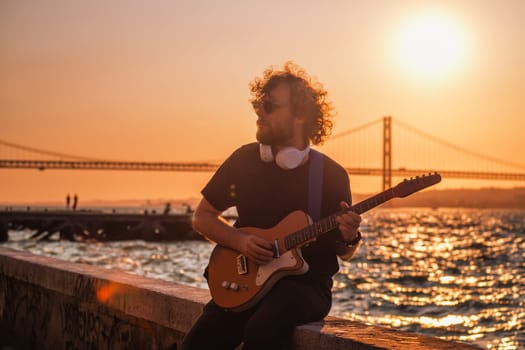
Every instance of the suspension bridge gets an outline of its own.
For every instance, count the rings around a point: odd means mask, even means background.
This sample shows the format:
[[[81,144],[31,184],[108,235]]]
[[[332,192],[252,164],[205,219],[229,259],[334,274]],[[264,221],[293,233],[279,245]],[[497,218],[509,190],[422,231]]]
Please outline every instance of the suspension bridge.
[[[379,176],[383,178],[383,190],[392,186],[392,177],[411,177],[431,172],[438,172],[445,178],[520,181],[525,181],[525,165],[510,162],[479,153],[438,138],[391,117],[387,116],[332,136],[327,143],[319,149],[342,164],[350,175]],[[0,140],[0,169],[27,169],[108,170],[210,172],[217,170],[220,162],[158,162],[113,160],[92,158],[40,149]]]

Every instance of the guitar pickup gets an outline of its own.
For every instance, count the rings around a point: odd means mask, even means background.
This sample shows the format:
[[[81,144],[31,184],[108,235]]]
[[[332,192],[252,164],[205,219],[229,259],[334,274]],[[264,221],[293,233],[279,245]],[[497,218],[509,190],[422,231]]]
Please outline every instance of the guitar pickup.
[[[248,273],[248,265],[246,256],[242,255],[238,255],[236,259],[237,261],[237,271],[239,275],[243,275]]]

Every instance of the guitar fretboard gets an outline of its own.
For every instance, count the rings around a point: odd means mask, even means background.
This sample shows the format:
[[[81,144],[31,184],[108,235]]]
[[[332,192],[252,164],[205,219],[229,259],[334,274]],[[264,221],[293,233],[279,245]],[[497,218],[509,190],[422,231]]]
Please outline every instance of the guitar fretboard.
[[[339,211],[308,226],[300,230],[286,236],[284,242],[287,250],[301,246],[313,240],[321,235],[330,231],[338,227],[336,217],[350,211],[361,214],[395,197],[393,188],[392,188],[373,196],[354,205],[349,208]]]

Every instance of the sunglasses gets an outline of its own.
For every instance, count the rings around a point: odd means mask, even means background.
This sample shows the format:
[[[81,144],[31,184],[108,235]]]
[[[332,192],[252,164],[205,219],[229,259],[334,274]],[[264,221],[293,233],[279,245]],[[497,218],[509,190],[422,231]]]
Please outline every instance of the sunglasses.
[[[259,100],[255,100],[257,101],[252,101],[252,105],[254,109],[263,109],[265,113],[270,114],[277,109],[286,105],[284,104],[283,104],[266,100],[261,101]]]

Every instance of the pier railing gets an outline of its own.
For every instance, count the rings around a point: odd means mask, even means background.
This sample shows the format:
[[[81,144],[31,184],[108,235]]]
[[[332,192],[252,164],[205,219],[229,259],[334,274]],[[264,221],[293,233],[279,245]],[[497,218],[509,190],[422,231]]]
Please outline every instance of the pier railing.
[[[112,212],[108,213],[85,210],[74,211],[70,210],[2,210],[0,214],[0,241],[7,241],[7,231],[28,229],[34,231],[32,237],[36,239],[48,239],[53,238],[69,240],[87,240],[110,241],[140,239],[148,241],[167,241],[195,239],[202,239],[202,237],[192,229],[192,212],[182,213],[139,213],[133,214]]]

